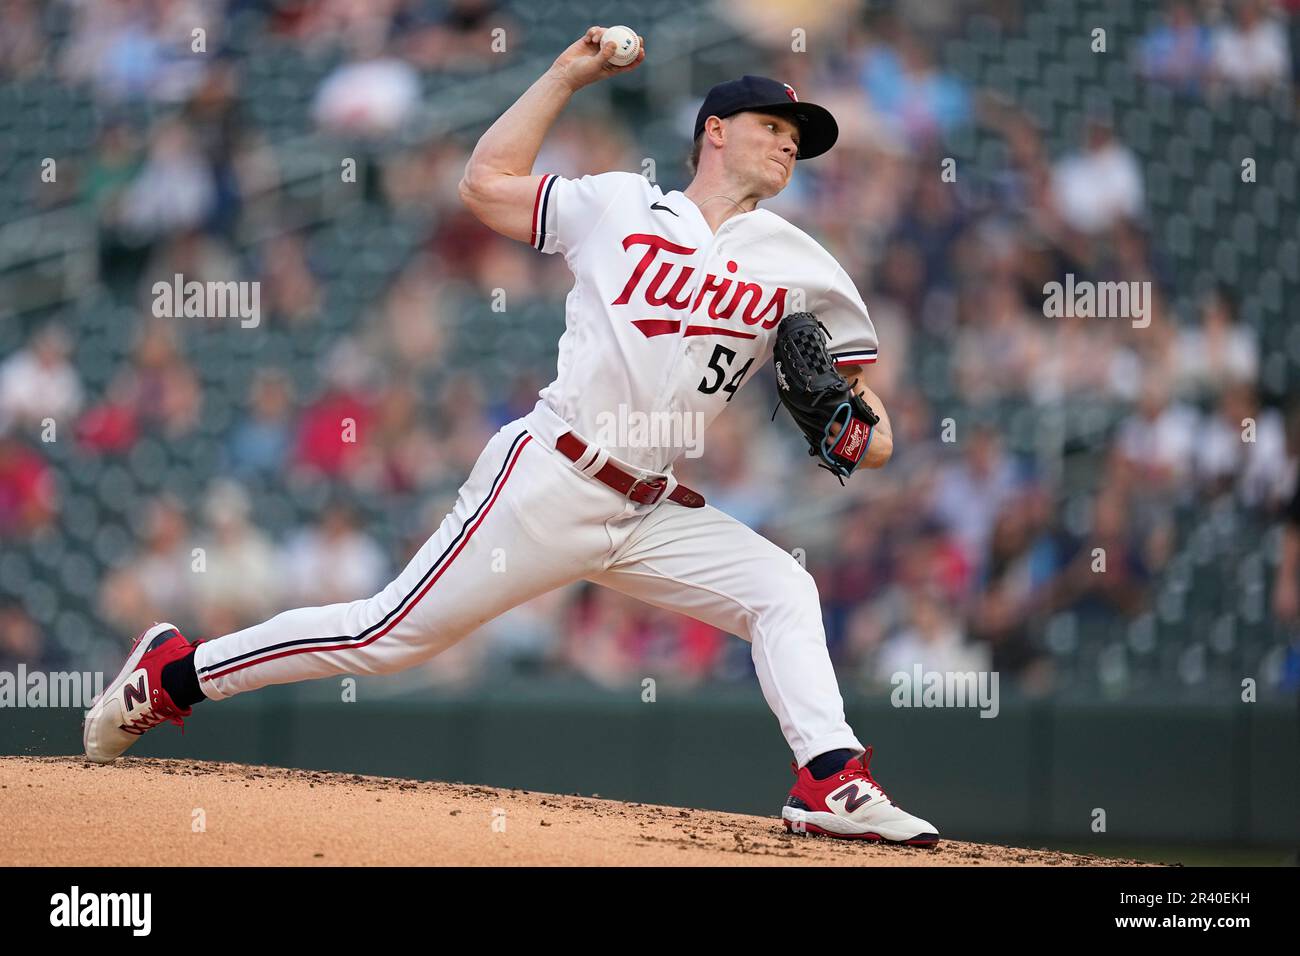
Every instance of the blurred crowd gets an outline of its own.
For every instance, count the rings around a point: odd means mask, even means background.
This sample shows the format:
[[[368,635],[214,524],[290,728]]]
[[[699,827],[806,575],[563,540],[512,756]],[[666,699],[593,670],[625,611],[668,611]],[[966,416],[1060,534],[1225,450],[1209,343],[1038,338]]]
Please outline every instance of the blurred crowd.
[[[1089,110],[1070,149],[1053,151],[1030,114],[945,70],[942,39],[962,29],[955,4],[946,23],[860,13],[844,18],[827,16],[818,40],[833,56],[800,56],[777,34],[758,71],[782,78],[838,115],[842,137],[833,152],[798,169],[789,190],[765,205],[821,239],[857,281],[879,333],[881,357],[868,379],[892,412],[896,455],[885,470],[856,476],[843,491],[799,453],[785,421],[771,423],[767,372],[708,431],[702,459],[681,459],[677,473],[715,504],[803,556],[821,588],[831,649],[846,685],[877,686],[899,670],[995,669],[1028,693],[1049,693],[1058,678],[1043,630],[1061,612],[1118,631],[1151,609],[1157,580],[1179,543],[1178,510],[1224,503],[1279,522],[1296,484],[1296,415],[1260,386],[1261,339],[1240,313],[1240,290],[1209,283],[1181,314],[1173,308],[1167,260],[1152,233],[1141,162],[1106,109]],[[342,50],[343,60],[321,80],[310,114],[324,133],[383,139],[420,109],[422,74],[488,70],[493,27],[518,24],[495,0],[344,2],[68,2],[72,30],[62,49],[45,49],[39,2],[7,2],[0,34],[0,78],[55,75],[106,103],[94,147],[46,203],[81,202],[96,211],[103,282],[138,312],[129,347],[103,389],[88,390],[75,361],[75,328],[57,316],[33,328],[23,346],[0,361],[0,536],[8,549],[58,528],[62,482],[41,448],[47,422],[70,423],[78,454],[122,462],[147,437],[169,442],[196,433],[215,400],[234,410],[220,437],[219,466],[199,499],[142,493],[132,508],[139,542],[97,582],[96,613],[120,635],[166,618],[198,637],[230,632],[290,607],[348,600],[377,592],[434,528],[489,435],[531,406],[553,369],[523,366],[497,395],[455,365],[453,316],[499,291],[561,310],[569,279],[563,264],[491,235],[461,208],[455,188],[473,139],[453,136],[379,153],[370,201],[395,215],[424,217],[426,237],[321,359],[311,387],[253,353],[247,393],[228,397],[194,357],[208,336],[279,332],[314,343],[322,307],[335,293],[311,233],[285,228],[254,244],[241,242],[240,224],[274,215],[260,200],[276,183],[275,143],[246,118],[238,56],[186,57],[194,23],[207,24],[209,49],[223,49],[222,24],[244,9],[267,14],[273,35],[306,50]],[[698,623],[585,584],[525,604],[427,666],[429,680],[469,681],[503,667],[621,685],[662,674],[681,682],[754,679],[743,642]],[[1174,3],[1134,49],[1134,75],[1193,96],[1270,96],[1295,85],[1297,2]],[[150,314],[151,282],[177,273],[196,280],[257,279],[262,282],[262,330],[218,330]],[[631,125],[563,117],[536,167],[569,176],[641,166],[642,148]],[[1012,447],[1008,408],[1041,422],[1078,407],[1107,409],[1113,420],[1084,451],[1096,474],[1086,493],[1065,487],[1060,452]],[[1043,285],[1068,273],[1080,280],[1150,281],[1149,322],[1043,317]],[[974,190],[939,177],[946,138],[977,124],[1003,142],[1003,166]],[[249,486],[329,489],[316,520],[282,537],[261,528]],[[0,605],[0,661],[54,656],[14,595]],[[359,496],[397,502],[409,514],[397,535],[378,535],[349,502]],[[171,105],[146,129],[116,118],[112,104],[146,99]],[[789,521],[790,500],[822,487],[835,506],[806,524]],[[1013,17],[1017,3],[985,3],[989,15]],[[696,102],[655,107],[692,115]]]

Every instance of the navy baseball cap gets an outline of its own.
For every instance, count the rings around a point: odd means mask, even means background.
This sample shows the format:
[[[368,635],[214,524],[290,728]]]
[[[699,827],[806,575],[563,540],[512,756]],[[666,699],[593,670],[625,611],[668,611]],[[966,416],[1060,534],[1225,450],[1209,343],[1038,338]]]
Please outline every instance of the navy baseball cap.
[[[796,159],[801,160],[813,158],[826,152],[834,145],[838,136],[838,127],[831,113],[823,107],[799,101],[796,91],[788,84],[764,77],[745,74],[741,79],[717,84],[708,92],[697,116],[693,139],[698,139],[709,116],[725,118],[748,110],[788,116],[799,125],[800,141]]]

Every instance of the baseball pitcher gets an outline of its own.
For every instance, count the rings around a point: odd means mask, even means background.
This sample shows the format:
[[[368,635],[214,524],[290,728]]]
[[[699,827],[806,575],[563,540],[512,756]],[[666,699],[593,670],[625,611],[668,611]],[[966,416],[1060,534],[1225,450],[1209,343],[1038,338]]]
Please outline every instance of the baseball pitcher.
[[[940,840],[935,826],[896,807],[869,773],[870,754],[848,725],[828,652],[815,581],[790,555],[677,481],[672,466],[681,448],[632,441],[633,431],[601,429],[609,414],[692,417],[706,426],[772,356],[781,399],[808,440],[809,453],[841,479],[886,463],[893,451],[889,416],[860,376],[877,356],[877,338],[866,308],[848,275],[815,240],[758,204],[788,185],[797,160],[810,160],[832,148],[839,130],[828,110],[800,100],[790,85],[752,75],[710,89],[695,123],[694,179],[684,191],[663,192],[638,174],[615,171],[574,179],[532,170],[547,131],[578,89],[640,66],[646,48],[626,67],[610,62],[616,47],[592,26],[481,137],[466,167],[459,193],[470,210],[494,231],[564,258],[573,275],[556,376],[527,415],[505,426],[487,443],[446,518],[396,579],[373,596],[328,606],[295,609],[235,633],[191,643],[171,623],[156,624],[138,638],[122,670],[86,716],[83,741],[90,760],[111,762],[147,730],[165,721],[181,724],[195,705],[282,683],[347,674],[389,674],[419,664],[453,645],[496,616],[547,591],[584,579],[700,620],[749,641],[761,689],[793,753],[796,779],[781,815],[793,831],[929,846]],[[494,571],[494,552],[508,555],[507,572]]]

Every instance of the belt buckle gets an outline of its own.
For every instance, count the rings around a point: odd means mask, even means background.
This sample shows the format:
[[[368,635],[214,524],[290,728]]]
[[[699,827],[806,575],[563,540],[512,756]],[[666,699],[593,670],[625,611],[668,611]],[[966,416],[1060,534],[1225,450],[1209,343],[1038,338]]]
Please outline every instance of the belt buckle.
[[[625,498],[643,504],[654,504],[661,498],[667,485],[667,478],[658,478],[652,479],[636,478],[625,493]],[[647,501],[633,497],[641,485],[654,489],[655,493],[653,498]]]

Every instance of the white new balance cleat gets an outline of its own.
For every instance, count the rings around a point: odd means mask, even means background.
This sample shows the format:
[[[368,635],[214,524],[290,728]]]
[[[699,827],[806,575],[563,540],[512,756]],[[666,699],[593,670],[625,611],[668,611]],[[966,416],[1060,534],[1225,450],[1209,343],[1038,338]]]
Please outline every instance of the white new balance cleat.
[[[861,758],[851,758],[841,771],[821,780],[815,779],[807,768],[795,769],[797,779],[782,810],[782,818],[786,827],[793,832],[922,846],[935,846],[940,838],[936,827],[894,805],[877,782],[871,776],[868,767],[873,750],[869,746]]]
[[[83,740],[86,757],[93,762],[106,763],[113,761],[150,729],[165,721],[183,725],[183,718],[191,715],[192,708],[180,709],[162,686],[161,674],[164,666],[188,654],[195,645],[182,636],[174,624],[160,623],[143,632],[136,640],[124,666],[112,683],[93,704],[83,722]]]

